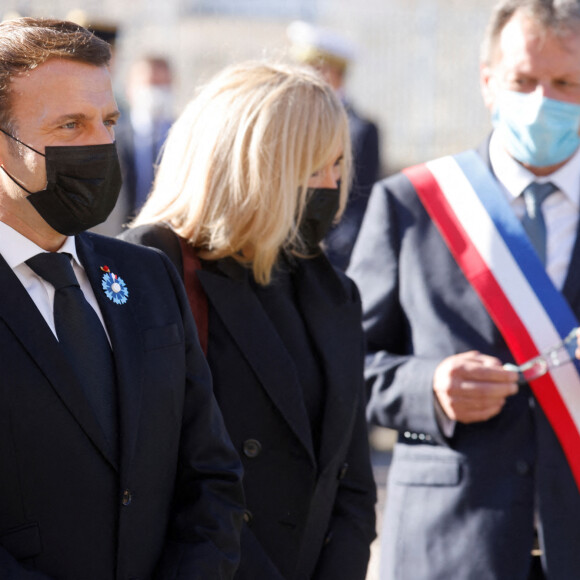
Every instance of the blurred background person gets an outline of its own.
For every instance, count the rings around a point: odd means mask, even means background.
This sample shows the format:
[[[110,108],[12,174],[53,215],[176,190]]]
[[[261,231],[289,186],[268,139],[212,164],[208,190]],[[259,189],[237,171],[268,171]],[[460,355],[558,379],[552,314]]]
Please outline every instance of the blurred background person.
[[[123,178],[123,185],[116,207],[107,221],[93,230],[109,236],[119,234],[128,221],[136,215],[143,204],[153,184],[155,169],[164,143],[174,118],[174,99],[172,66],[164,56],[150,55],[140,58],[132,63],[128,71],[124,88],[125,98],[121,108],[122,114],[115,128],[115,135]]]
[[[128,207],[128,214],[134,218],[144,203],[153,183],[155,166],[174,118],[173,73],[169,62],[165,57],[152,55],[141,58],[133,63],[129,70],[126,87],[128,110],[124,121],[120,122],[116,130],[117,143],[123,172],[125,201]]]
[[[364,354],[358,293],[352,281],[332,267],[318,245],[336,214],[340,214],[346,202],[351,155],[347,116],[334,90],[317,74],[306,67],[250,63],[230,67],[213,79],[186,108],[170,132],[152,193],[124,239],[164,249],[182,273],[213,375],[215,392],[230,434],[244,462],[247,506],[238,579],[364,579],[375,529],[375,486],[370,462],[364,410],[363,365]]]
[[[318,27],[302,21],[294,21],[286,31],[292,44],[291,53],[295,60],[315,68],[338,94],[347,112],[351,137],[353,160],[353,177],[347,205],[340,222],[333,227],[325,239],[325,249],[331,263],[344,270],[348,265],[350,257],[364,214],[372,186],[379,179],[381,172],[378,128],[375,123],[359,114],[353,107],[346,95],[345,82],[348,69],[355,59],[355,46],[344,36],[335,31]]]

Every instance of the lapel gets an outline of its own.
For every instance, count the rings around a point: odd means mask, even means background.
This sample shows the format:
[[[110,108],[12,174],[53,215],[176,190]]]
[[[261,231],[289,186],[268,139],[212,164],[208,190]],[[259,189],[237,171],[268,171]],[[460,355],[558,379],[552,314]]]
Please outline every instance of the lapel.
[[[60,349],[57,340],[32,300],[12,270],[0,255],[0,284],[4,298],[0,302],[0,316],[41,371],[64,404],[79,424],[81,428],[110,463],[114,465],[113,459],[103,433],[83,393],[82,388]]]
[[[307,413],[301,395],[301,390],[293,363],[286,349],[249,284],[249,271],[232,260],[223,260],[216,263],[216,270],[198,270],[198,277],[210,302],[218,314],[260,382],[263,389],[284,418],[310,456],[312,463],[316,463]]]
[[[77,251],[97,299],[111,341],[116,371],[119,421],[121,476],[126,472],[135,451],[141,410],[141,398],[143,381],[144,351],[139,340],[141,333],[136,322],[137,317],[134,308],[136,300],[131,300],[132,296],[131,280],[124,277],[123,268],[117,268],[115,259],[96,250],[91,237],[83,234],[76,237]],[[107,298],[101,286],[103,273],[101,267],[106,266],[126,282],[129,295],[126,304],[116,304]]]
[[[341,447],[341,443],[350,436],[351,425],[356,415],[356,409],[363,380],[363,345],[360,303],[349,298],[344,287],[333,268],[324,255],[299,261],[295,278],[298,301],[307,327],[314,343],[325,378],[325,404],[319,461],[321,473],[329,465]]]
[[[580,220],[576,232],[576,236],[569,265],[568,270],[562,292],[576,316],[580,311],[580,271],[577,266],[580,260]]]

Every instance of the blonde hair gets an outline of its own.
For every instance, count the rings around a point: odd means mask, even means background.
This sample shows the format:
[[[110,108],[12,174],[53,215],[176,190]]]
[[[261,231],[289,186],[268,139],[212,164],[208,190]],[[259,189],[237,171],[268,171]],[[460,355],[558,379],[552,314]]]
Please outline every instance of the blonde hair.
[[[308,181],[312,174],[330,163],[342,152],[343,174],[340,186],[339,218],[344,209],[348,192],[351,158],[348,122],[344,109],[332,88],[313,71],[302,66],[251,62],[229,67],[212,79],[188,105],[170,131],[151,194],[132,226],[162,222],[168,223],[176,233],[198,248],[201,258],[213,260],[228,257],[251,266],[255,280],[263,285],[269,282],[272,269],[281,249],[299,255],[303,248],[298,229],[306,201]]]

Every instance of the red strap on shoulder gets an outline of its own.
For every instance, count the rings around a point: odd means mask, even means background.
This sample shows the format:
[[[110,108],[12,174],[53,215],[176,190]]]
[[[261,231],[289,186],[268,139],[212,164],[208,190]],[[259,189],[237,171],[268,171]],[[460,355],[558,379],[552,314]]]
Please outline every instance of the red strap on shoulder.
[[[200,344],[205,355],[207,355],[208,339],[208,306],[207,297],[199,280],[196,271],[201,269],[201,263],[194,247],[189,244],[184,238],[179,237],[179,241],[181,246],[183,265],[184,283],[188,299],[197,327]]]

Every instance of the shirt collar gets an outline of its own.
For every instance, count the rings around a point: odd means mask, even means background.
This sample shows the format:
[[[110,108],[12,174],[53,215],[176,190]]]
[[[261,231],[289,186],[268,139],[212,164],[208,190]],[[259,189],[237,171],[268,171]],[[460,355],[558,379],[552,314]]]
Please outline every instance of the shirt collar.
[[[544,182],[551,181],[576,207],[580,207],[580,147],[574,154],[563,166],[548,176],[537,177],[509,155],[501,143],[495,131],[490,140],[489,150],[491,165],[494,173],[512,198],[516,198],[532,181]]]
[[[0,221],[0,253],[10,267],[13,269],[24,263],[28,259],[38,254],[46,251],[30,240],[6,224]],[[79,265],[81,265],[77,255],[75,237],[66,237],[64,244],[57,252],[65,252],[71,254],[75,262]]]

